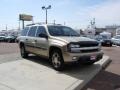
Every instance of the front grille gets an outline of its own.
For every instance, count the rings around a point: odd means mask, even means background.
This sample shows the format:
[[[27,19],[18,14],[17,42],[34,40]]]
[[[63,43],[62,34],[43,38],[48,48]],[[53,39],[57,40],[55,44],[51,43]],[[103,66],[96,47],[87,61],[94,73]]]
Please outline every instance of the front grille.
[[[83,42],[79,42],[80,47],[95,47],[99,45],[99,43],[95,41],[85,41]]]
[[[93,49],[91,50],[81,50],[81,53],[85,53],[96,52],[100,50],[96,49]]]
[[[96,47],[100,44],[98,42],[94,41],[82,41],[78,42],[72,42],[72,44],[77,44],[78,45],[79,43],[80,47]]]

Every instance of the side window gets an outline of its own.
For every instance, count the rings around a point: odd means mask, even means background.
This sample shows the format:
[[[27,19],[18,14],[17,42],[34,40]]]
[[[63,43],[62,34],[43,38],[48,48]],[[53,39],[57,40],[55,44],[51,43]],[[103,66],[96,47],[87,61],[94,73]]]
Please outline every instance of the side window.
[[[26,27],[26,28],[22,30],[21,35],[22,36],[26,36],[27,33],[29,29],[29,27]]]
[[[28,36],[35,37],[35,33],[37,28],[38,27],[35,26],[31,27],[28,33]]]
[[[39,37],[39,34],[47,34],[45,28],[43,26],[39,26],[37,30],[36,37]]]

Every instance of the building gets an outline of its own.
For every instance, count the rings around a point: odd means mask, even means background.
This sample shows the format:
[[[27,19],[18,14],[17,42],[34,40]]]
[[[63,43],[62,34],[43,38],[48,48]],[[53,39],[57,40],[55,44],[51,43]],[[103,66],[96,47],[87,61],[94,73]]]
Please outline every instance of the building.
[[[13,29],[11,30],[2,30],[1,29],[0,34],[5,34],[7,36],[8,35],[12,35],[17,36],[19,34],[19,30]]]
[[[106,31],[106,28],[95,28],[96,32],[96,35],[98,35],[103,32]]]
[[[113,37],[114,36],[116,35],[116,29],[119,28],[120,28],[120,25],[110,25],[112,26],[107,26],[105,27],[107,32],[111,33]]]
[[[116,35],[120,35],[120,28],[117,28],[116,31]]]
[[[96,35],[98,35],[103,32],[105,32],[103,31],[111,33],[111,36],[115,36],[116,35],[116,31],[119,27],[120,29],[120,26],[118,25],[108,25],[110,26],[105,26],[105,28],[96,28]]]

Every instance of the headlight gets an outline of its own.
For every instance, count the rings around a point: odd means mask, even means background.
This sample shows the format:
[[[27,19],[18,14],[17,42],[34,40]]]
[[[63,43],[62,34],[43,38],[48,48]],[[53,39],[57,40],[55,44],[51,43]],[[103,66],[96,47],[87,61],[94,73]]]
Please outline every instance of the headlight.
[[[76,44],[70,44],[69,47],[72,48],[80,48],[80,45]]]
[[[68,51],[75,53],[79,53],[80,51],[80,45],[78,44],[69,44],[68,47]]]
[[[101,47],[101,42],[99,42],[99,47]]]

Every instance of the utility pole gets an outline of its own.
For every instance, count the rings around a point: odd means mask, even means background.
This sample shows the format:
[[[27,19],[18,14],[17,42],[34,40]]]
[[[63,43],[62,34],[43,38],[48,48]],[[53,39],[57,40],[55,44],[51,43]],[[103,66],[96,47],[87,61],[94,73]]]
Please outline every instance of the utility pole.
[[[66,22],[64,22],[64,25],[66,25]]]
[[[24,20],[22,20],[22,21],[23,26],[22,24],[23,28],[24,30]]]
[[[56,22],[56,21],[57,20],[52,21],[54,22],[54,26]]]
[[[18,20],[18,28],[20,31],[20,20]]]
[[[6,32],[8,28],[7,27],[7,23],[6,26]]]

